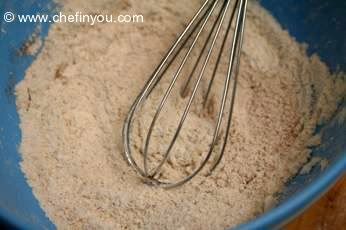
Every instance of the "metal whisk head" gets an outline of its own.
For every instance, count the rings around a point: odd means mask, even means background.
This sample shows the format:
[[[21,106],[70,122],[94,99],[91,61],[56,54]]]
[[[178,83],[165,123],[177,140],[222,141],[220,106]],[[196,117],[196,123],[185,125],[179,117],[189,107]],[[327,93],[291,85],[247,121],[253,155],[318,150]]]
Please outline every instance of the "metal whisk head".
[[[212,172],[220,162],[224,154],[231,123],[236,91],[241,48],[243,37],[246,14],[247,0],[206,0],[170,49],[135,100],[126,118],[123,129],[123,139],[125,151],[125,157],[128,162],[146,182],[150,184],[170,188],[181,185],[189,181],[208,165],[208,173]],[[209,79],[206,89],[202,96],[204,108],[209,100],[214,83],[219,71],[220,63],[224,59],[228,67],[223,75],[223,87],[218,108],[211,142],[199,165],[195,166],[189,174],[175,181],[161,179],[160,174],[161,169],[167,162],[177,141],[196,98],[196,94],[204,77]],[[179,116],[178,122],[172,138],[159,161],[153,169],[149,170],[149,147],[155,126],[159,125],[158,118],[172,93],[173,89],[186,66],[192,66],[191,73],[186,76],[180,91],[180,97],[187,101],[181,116]],[[134,156],[134,148],[132,144],[132,128],[135,118],[153,91],[162,80],[164,75],[169,75],[169,83],[156,108],[143,142],[144,146],[138,153],[141,157],[140,163]],[[195,50],[199,51],[197,57],[192,65],[187,64]],[[167,73],[173,62],[178,62],[177,67],[172,75]],[[207,68],[211,65],[211,74],[205,74]],[[211,64],[211,57],[215,52],[215,61]],[[197,44],[199,40],[203,40],[199,48]],[[223,126],[225,130],[221,132]]]

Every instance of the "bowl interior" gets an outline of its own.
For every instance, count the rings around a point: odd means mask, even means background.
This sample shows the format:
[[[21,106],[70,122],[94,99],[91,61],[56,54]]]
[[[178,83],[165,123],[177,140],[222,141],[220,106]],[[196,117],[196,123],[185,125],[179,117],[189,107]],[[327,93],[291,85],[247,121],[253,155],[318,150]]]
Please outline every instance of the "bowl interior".
[[[21,138],[18,115],[16,110],[14,90],[15,84],[23,79],[25,71],[35,57],[18,55],[20,50],[26,40],[35,30],[38,24],[30,23],[0,23],[0,105],[1,109],[0,118],[0,218],[15,226],[30,228],[40,228],[55,229],[54,225],[50,222],[39,205],[25,179],[19,165],[21,158],[18,148]],[[346,2],[341,0],[328,1],[320,0],[311,0],[301,1],[289,0],[278,2],[274,0],[261,0],[261,4],[273,14],[286,30],[300,42],[308,44],[308,54],[317,53],[332,71],[346,71],[346,19],[344,15],[346,11]],[[239,226],[238,229],[248,229],[277,227],[288,221],[303,210],[307,206],[323,194],[346,170],[346,123],[345,118],[346,102],[341,102],[338,110],[334,117],[326,124],[316,128],[316,132],[324,130],[322,138],[323,144],[313,150],[313,156],[319,156],[328,159],[329,163],[326,169],[322,171],[319,166],[313,167],[309,174],[295,176],[287,185],[277,206],[257,219]],[[0,16],[9,11],[19,14],[53,14],[54,4],[49,0],[23,1],[19,0],[5,1],[0,2]],[[49,28],[49,24],[41,24],[40,36],[45,37]]]

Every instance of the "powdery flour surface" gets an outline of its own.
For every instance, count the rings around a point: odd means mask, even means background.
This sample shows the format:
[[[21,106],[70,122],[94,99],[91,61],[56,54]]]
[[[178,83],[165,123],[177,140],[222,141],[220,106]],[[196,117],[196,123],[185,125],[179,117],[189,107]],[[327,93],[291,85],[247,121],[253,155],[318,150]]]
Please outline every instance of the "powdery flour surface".
[[[206,177],[202,174],[184,186],[169,191],[144,185],[124,160],[121,132],[124,119],[133,100],[169,46],[201,3],[197,0],[189,1],[109,1],[81,1],[63,0],[62,4],[64,12],[103,13],[121,14],[138,13],[145,15],[145,24],[125,24],[99,23],[93,26],[69,23],[52,25],[42,51],[27,72],[25,78],[17,87],[17,104],[21,120],[22,136],[21,150],[23,158],[21,166],[38,200],[50,219],[61,229],[223,229],[254,218],[273,205],[275,193],[280,192],[284,184],[309,159],[309,146],[318,144],[318,137],[313,135],[316,125],[329,119],[345,89],[345,83],[329,73],[328,69],[317,56],[307,57],[304,46],[298,44],[277,23],[269,14],[256,3],[250,1],[241,63],[238,89],[230,141],[223,160],[212,176]],[[175,162],[184,166],[184,152],[198,150],[201,138],[200,132],[195,130],[178,142],[178,156]],[[201,128],[208,130],[214,124],[207,118],[193,111],[190,115],[202,123]],[[215,87],[221,90],[222,84],[217,83]]]

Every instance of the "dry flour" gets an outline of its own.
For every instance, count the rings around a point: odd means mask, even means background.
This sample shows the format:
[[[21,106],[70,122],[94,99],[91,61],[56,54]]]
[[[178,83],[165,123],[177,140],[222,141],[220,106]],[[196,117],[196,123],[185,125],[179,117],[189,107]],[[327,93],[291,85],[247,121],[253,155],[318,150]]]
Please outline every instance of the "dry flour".
[[[133,100],[177,34],[201,3],[199,0],[187,1],[115,1],[111,0],[93,1],[61,0],[64,12],[103,13],[119,14],[132,12],[144,14],[145,20],[144,24],[97,24],[93,26],[69,23],[53,25],[38,57],[28,70],[24,79],[17,87],[17,104],[21,120],[22,136],[21,150],[23,158],[21,166],[36,196],[49,217],[59,229],[221,229],[241,223],[255,217],[274,204],[273,194],[280,192],[284,184],[308,159],[310,153],[307,146],[318,144],[318,138],[312,136],[316,125],[329,119],[336,108],[337,102],[345,91],[345,84],[341,78],[330,74],[325,64],[316,56],[308,57],[303,46],[290,37],[267,12],[254,2],[250,2],[245,35],[237,96],[230,142],[223,161],[211,177],[201,175],[186,185],[172,190],[164,190],[144,185],[124,160],[121,133],[124,118]],[[184,165],[184,154],[185,150],[199,151],[201,137],[190,122],[190,131],[178,144],[177,164]],[[191,113],[206,131],[212,124],[208,118]],[[176,108],[174,102],[168,109]],[[223,84],[217,83],[216,89]]]

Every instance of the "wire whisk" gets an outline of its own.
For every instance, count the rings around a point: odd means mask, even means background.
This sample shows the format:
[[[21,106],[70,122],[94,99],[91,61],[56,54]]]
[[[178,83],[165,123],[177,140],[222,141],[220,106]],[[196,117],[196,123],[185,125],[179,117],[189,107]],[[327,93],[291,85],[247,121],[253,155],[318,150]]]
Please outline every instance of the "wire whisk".
[[[124,155],[126,160],[145,181],[150,184],[167,188],[171,188],[179,186],[187,182],[197,175],[208,163],[209,173],[213,171],[220,162],[224,154],[226,145],[228,141],[231,124],[236,91],[237,86],[241,49],[243,38],[246,15],[247,0],[206,0],[174,43],[153,73],[136,99],[128,112],[123,128]],[[192,105],[196,97],[196,92],[200,86],[213,52],[217,52],[216,57],[206,91],[203,97],[203,105],[206,105],[216,76],[222,59],[226,57],[227,65],[227,69],[224,75],[224,82],[220,105],[217,111],[216,122],[211,143],[208,148],[209,148],[200,164],[188,175],[176,181],[172,181],[162,180],[159,175],[163,165],[167,162],[178,137],[189,113]],[[149,147],[153,131],[158,122],[158,118],[170,95],[187,62],[191,57],[192,50],[201,48],[196,45],[198,40],[202,38],[204,33],[206,33],[206,39],[193,66],[191,74],[189,74],[181,90],[181,96],[188,99],[172,139],[158,164],[151,170],[148,169],[149,155]],[[132,141],[131,133],[135,115],[161,80],[172,63],[172,61],[179,61],[178,67],[170,81],[168,87],[162,96],[150,124],[149,129],[144,140],[144,147],[140,154],[142,158],[141,162],[136,161],[133,155],[134,150],[131,143]],[[215,147],[220,139],[220,135],[224,137],[219,149],[219,154],[215,153]],[[225,132],[220,132],[222,124],[225,124]],[[215,160],[210,163],[212,154],[216,154]],[[196,81],[191,85],[195,75],[197,70]],[[218,49],[216,45],[217,41],[220,44]],[[182,55],[181,60],[176,57]]]

